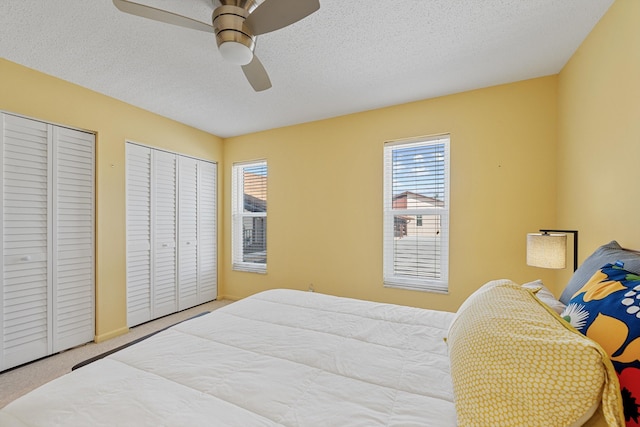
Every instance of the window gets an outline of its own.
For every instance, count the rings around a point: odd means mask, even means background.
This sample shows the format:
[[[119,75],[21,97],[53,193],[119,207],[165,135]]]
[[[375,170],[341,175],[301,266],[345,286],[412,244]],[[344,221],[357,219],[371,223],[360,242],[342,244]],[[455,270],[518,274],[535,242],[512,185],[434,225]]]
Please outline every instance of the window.
[[[449,135],[386,143],[384,149],[384,286],[441,292],[448,292],[448,244],[449,204]]]
[[[267,215],[267,165],[265,161],[233,164],[232,171],[232,261],[234,270],[266,273],[267,251],[266,239]]]

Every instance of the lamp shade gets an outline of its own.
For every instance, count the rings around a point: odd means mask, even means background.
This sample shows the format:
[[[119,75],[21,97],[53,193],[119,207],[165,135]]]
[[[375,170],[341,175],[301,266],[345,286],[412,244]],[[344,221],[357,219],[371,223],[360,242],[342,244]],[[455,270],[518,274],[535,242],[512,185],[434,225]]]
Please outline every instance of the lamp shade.
[[[527,236],[527,252],[526,250],[527,265],[538,267],[556,269],[561,269],[566,267],[566,244],[567,238],[566,234],[530,233]]]

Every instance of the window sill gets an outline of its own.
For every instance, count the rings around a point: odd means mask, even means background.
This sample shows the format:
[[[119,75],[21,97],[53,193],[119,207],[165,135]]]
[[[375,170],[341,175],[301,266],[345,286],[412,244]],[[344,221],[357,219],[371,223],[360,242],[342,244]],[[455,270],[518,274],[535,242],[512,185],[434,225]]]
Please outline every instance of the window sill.
[[[403,283],[400,283],[396,281],[386,281],[382,283],[385,288],[391,288],[424,292],[434,293],[441,294],[449,294],[448,290],[447,285],[443,286],[433,285],[415,285]]]
[[[263,274],[267,274],[266,264],[259,265],[242,263],[232,264],[232,270],[234,271],[254,273]]]

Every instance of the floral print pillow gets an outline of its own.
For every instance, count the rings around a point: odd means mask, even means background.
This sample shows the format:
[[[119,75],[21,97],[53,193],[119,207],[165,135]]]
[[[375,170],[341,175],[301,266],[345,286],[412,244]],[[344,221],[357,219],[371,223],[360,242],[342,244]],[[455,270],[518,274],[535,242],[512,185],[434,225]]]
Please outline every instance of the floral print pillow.
[[[618,261],[614,264],[608,264],[595,273],[591,278],[579,291],[574,294],[561,316],[579,331],[600,344],[610,357],[617,373],[620,384],[627,427],[640,426],[640,275],[625,270],[622,262]]]

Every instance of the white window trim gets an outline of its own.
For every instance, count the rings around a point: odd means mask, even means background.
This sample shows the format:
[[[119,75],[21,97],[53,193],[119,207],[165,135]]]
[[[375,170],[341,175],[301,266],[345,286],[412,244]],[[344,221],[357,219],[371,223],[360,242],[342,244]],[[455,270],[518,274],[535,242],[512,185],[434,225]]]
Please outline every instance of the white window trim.
[[[386,142],[384,148],[383,232],[383,286],[388,287],[448,294],[449,258],[450,177],[450,134],[439,135]],[[444,206],[437,208],[407,209],[392,209],[392,184],[391,180],[393,149],[400,146],[404,148],[426,144],[444,144],[445,155],[444,168]],[[441,218],[440,267],[440,279],[418,279],[396,275],[394,271],[394,215],[429,215],[438,214]]]
[[[260,161],[240,162],[232,164],[232,199],[231,203],[232,207],[232,234],[231,238],[232,248],[232,270],[265,274],[267,273],[267,263],[253,263],[243,261],[243,244],[242,240],[243,234],[243,219],[247,217],[264,217],[266,222],[267,212],[256,212],[244,213],[244,193],[243,172],[246,167],[267,166],[266,160],[258,160]],[[268,185],[268,174],[267,176],[267,187]]]

